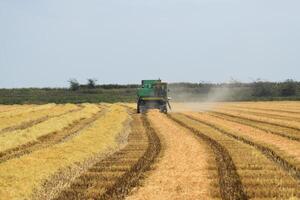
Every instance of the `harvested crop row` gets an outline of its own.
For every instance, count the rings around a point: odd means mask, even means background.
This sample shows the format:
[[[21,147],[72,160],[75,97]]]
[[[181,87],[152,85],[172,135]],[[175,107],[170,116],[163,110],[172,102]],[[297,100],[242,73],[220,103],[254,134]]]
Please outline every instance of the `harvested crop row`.
[[[10,111],[3,113],[2,114],[2,115],[6,114],[7,116],[0,117],[0,131],[11,126],[16,126],[27,121],[30,121],[35,119],[35,115],[38,115],[37,119],[39,116],[43,116],[47,115],[50,111],[52,109],[56,107],[54,104],[46,104],[48,105],[40,106],[31,106],[29,107],[25,106],[21,109],[19,109],[15,111]],[[17,114],[13,114],[17,112],[19,113]],[[58,109],[53,109],[56,110]]]
[[[37,141],[37,138],[53,133],[61,131],[77,123],[81,120],[92,117],[96,113],[101,109],[96,105],[90,104],[86,104],[81,110],[57,117],[51,118],[41,123],[35,125],[26,129],[17,130],[1,134],[0,141],[0,153],[9,149],[15,148],[21,145],[28,144],[26,143]]]
[[[16,116],[30,113],[40,111],[45,109],[49,109],[55,107],[55,104],[47,104],[43,105],[38,105],[40,106],[33,105],[29,105],[21,106],[21,109],[17,109],[6,112],[0,113],[0,118],[7,118],[16,117]]]
[[[0,105],[0,113],[6,112],[18,109],[24,109],[26,107],[33,107],[30,105]]]
[[[233,162],[231,157],[228,152],[220,143],[189,125],[190,123],[183,120],[179,117],[175,115],[169,115],[170,119],[171,119],[180,125],[186,128],[194,133],[201,140],[207,142],[214,152],[218,170],[220,190],[221,195],[222,199],[248,199],[245,193],[239,176],[237,173],[236,168]]]
[[[263,102],[265,103],[258,102],[252,103],[254,102],[250,102],[246,103],[242,103],[234,104],[230,103],[226,104],[222,104],[221,107],[227,107],[246,108],[250,108],[259,110],[270,111],[281,112],[295,114],[300,114],[300,104],[295,102],[294,104],[290,105],[288,104],[290,103],[285,102],[281,104],[275,104],[271,102]]]
[[[286,128],[292,129],[296,131],[300,131],[300,124],[299,122],[282,120],[277,119],[273,119],[266,117],[258,116],[251,114],[245,114],[240,112],[230,111],[223,109],[218,109],[217,113],[218,112],[220,112],[225,114],[234,116],[248,119],[256,122],[260,122],[267,123],[271,125],[277,125]]]
[[[70,187],[61,193],[55,199],[107,199],[123,199],[133,187],[138,185],[139,181],[142,177],[143,172],[149,169],[150,166],[154,161],[160,150],[160,142],[156,134],[149,124],[145,117],[141,118],[134,114],[132,125],[132,130],[128,138],[128,145],[120,151],[97,163],[90,168],[75,180]]]
[[[48,148],[44,148],[23,156],[17,159],[12,159],[0,164],[0,198],[5,200],[24,199],[47,199],[45,196],[53,194],[51,190],[45,190],[46,185],[47,187],[49,182],[52,187],[61,187],[65,183],[64,181],[71,179],[80,173],[82,163],[88,160],[93,160],[95,156],[102,156],[118,148],[119,146],[118,138],[123,135],[124,130],[125,132],[127,122],[130,117],[123,107],[116,105],[111,105],[107,113],[98,119],[89,126],[83,130],[77,135],[62,143],[56,144]],[[62,173],[66,176],[57,176],[62,172],[70,172],[70,174]],[[50,182],[56,178],[56,182]]]
[[[40,149],[49,147],[72,138],[73,137],[81,131],[86,128],[103,115],[104,115],[107,110],[108,109],[103,109],[91,117],[82,120],[77,123],[70,126],[60,131],[51,133],[37,138],[36,140],[28,142],[28,143],[18,146],[14,148],[8,149],[2,152],[0,152],[0,163],[7,161],[7,160],[22,156],[23,155],[31,153]]]
[[[203,141],[194,136],[189,130],[175,123],[166,116],[166,115],[159,112],[152,111],[147,113],[147,117],[160,138],[162,150],[158,160],[153,167],[155,169],[148,173],[147,177],[141,186],[134,190],[125,200],[139,200],[143,199],[147,200],[158,199],[162,200],[177,199],[220,199],[221,196],[219,190],[218,173],[214,154],[210,147]]]
[[[260,106],[256,107],[254,102],[253,105],[254,106],[248,106],[248,107],[240,105],[240,104],[231,105],[221,104],[222,105],[218,107],[221,108],[238,110],[241,110],[257,112],[273,114],[278,115],[288,116],[293,117],[299,118],[300,111],[298,112],[293,109],[291,110],[287,109],[289,108],[285,108],[271,107],[273,108],[259,107]]]
[[[283,108],[292,108],[296,107],[300,108],[300,103],[297,101],[259,101],[257,102],[250,101],[246,102],[240,102],[237,104],[234,102],[229,102],[225,104],[230,105],[236,105],[248,107],[252,106],[255,107],[259,107],[276,108],[278,107]]]
[[[271,135],[260,136],[261,134],[254,131],[251,132],[251,128],[246,126],[228,122],[213,118],[208,117],[202,114],[203,115],[197,114],[199,115],[188,114],[187,117],[200,123],[202,123],[213,128],[226,135],[242,142],[249,145],[254,147],[283,169],[297,180],[300,181],[300,151],[298,147],[299,143],[295,141],[284,141],[284,138],[277,138]],[[265,137],[266,141],[263,141]]]
[[[29,127],[47,120],[47,119],[55,117],[58,117],[71,112],[78,111],[81,109],[81,108],[73,104],[66,104],[64,105],[59,105],[54,107],[50,109],[46,109],[39,111],[23,114],[25,115],[19,115],[14,117],[6,118],[1,118],[0,121],[0,134],[1,134],[5,132],[13,131],[19,129],[24,129]]]
[[[281,126],[276,124],[271,124],[267,122],[259,121],[236,115],[229,114],[227,113],[213,111],[208,113],[209,114],[215,117],[216,117],[229,121],[235,122],[253,127],[267,132],[287,138],[293,140],[300,141],[300,131],[286,127]]]
[[[204,123],[201,123],[181,114],[172,114],[172,117],[179,121],[183,124],[188,127],[196,133],[204,135],[210,138],[226,148],[233,161],[247,197],[247,198],[268,199],[274,198],[281,199],[286,199],[294,197],[300,197],[300,187],[299,182],[292,177],[273,162],[265,156],[258,150],[254,147],[236,139],[224,134],[214,127],[209,126]],[[229,195],[229,199],[232,199]]]
[[[292,114],[293,116],[298,115],[300,114],[300,109],[295,109],[279,108],[268,108],[270,109],[266,108],[250,108],[253,109],[261,111],[274,112],[279,113]]]
[[[10,105],[0,105],[0,112],[5,111],[11,109],[12,109],[16,106]]]
[[[133,109],[134,110],[136,110],[137,106],[135,103],[119,103],[119,104],[128,108],[132,110]],[[133,111],[135,112],[137,111]]]
[[[208,115],[204,113],[199,113],[197,114],[189,114],[189,117],[191,117],[195,120],[200,120],[198,121],[204,122],[212,126],[215,126],[221,129],[225,132],[228,132],[248,141],[250,141],[260,146],[265,147],[275,152],[279,156],[284,159],[300,172],[300,152],[299,145],[300,145],[299,141],[291,140],[287,138],[281,136],[275,135],[269,132],[264,131],[236,122],[229,121],[218,118]]]
[[[300,115],[298,114],[285,113],[281,112],[267,111],[256,110],[252,108],[222,108],[229,111],[233,111],[238,112],[242,114],[244,113],[247,114],[251,115],[264,117],[276,119],[287,121],[293,121],[300,122]]]

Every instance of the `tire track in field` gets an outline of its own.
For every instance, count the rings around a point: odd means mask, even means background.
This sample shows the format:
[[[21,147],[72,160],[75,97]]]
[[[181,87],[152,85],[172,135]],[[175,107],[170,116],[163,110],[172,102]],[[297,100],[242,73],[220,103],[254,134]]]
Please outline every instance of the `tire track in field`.
[[[198,138],[207,142],[212,149],[216,157],[216,161],[218,170],[220,187],[220,191],[222,199],[227,200],[234,200],[232,199],[238,200],[249,199],[244,191],[243,186],[234,163],[226,148],[219,143],[217,141],[195,129],[175,118],[170,115],[168,115],[169,118],[181,126],[191,131]]]
[[[243,137],[238,136],[224,130],[225,129],[220,128],[215,125],[199,119],[185,114],[181,114],[190,119],[206,125],[230,137],[249,145],[254,147],[279,166],[288,173],[295,179],[300,182],[300,169],[295,166],[291,164],[286,160],[280,156],[274,151],[271,149],[267,147],[253,142],[253,141],[246,139]]]
[[[49,119],[62,116],[68,114],[82,110],[84,108],[81,106],[79,106],[79,108],[74,109],[57,115],[47,116],[42,117],[38,119],[22,123],[19,125],[8,127],[1,130],[0,131],[0,135],[4,133],[11,132],[9,131],[22,130],[28,128],[43,122]]]
[[[252,127],[263,131],[276,135],[292,140],[296,141],[300,141],[300,137],[296,137],[283,133],[279,133],[281,132],[271,130],[267,128],[264,128],[260,126],[250,123],[246,123],[249,122],[256,122],[249,119],[243,118],[242,118],[238,116],[232,116],[222,113],[220,113],[212,111],[208,113],[210,114],[210,115],[217,118],[228,121],[233,122],[239,123],[244,125]],[[241,121],[242,120],[244,121]]]
[[[107,112],[107,108],[104,108],[104,109],[100,111],[92,117],[84,119],[78,122],[74,122],[73,124],[61,131],[55,132],[39,137],[34,141],[29,142],[25,144],[0,152],[0,163],[2,163],[8,160],[13,159],[40,149],[49,147],[50,146],[63,142],[73,137],[81,131],[86,128],[92,123],[97,120],[100,116],[102,116]]]
[[[156,133],[145,116],[139,117],[139,115],[133,115],[132,130],[128,137],[128,143],[126,147],[92,166],[88,170],[78,177],[71,183],[70,187],[64,190],[55,198],[56,200],[77,199],[124,199],[129,192],[135,187],[139,185],[140,181],[144,176],[144,172],[148,171],[159,154],[161,147],[160,141]]]
[[[245,193],[249,199],[288,199],[298,197],[300,197],[299,188],[300,188],[300,184],[289,174],[282,170],[280,166],[273,164],[275,163],[254,147],[232,138],[225,135],[219,131],[211,127],[189,118],[184,115],[176,113],[178,114],[170,114],[175,118],[179,120],[192,128],[201,132],[216,141],[227,149],[235,165],[243,186]]]
[[[232,114],[215,111],[209,111],[215,116],[220,116],[220,115],[224,117],[224,116],[228,118],[228,117],[233,118],[235,118],[243,120],[250,122],[258,123],[263,124],[265,124],[277,127],[286,129],[291,130],[295,132],[295,131],[300,133],[300,129],[299,129],[292,127],[287,126],[274,123],[262,121],[261,120],[249,119],[248,118],[236,115],[232,115]],[[248,125],[253,127],[256,128],[273,133],[280,136],[285,137],[292,140],[300,141],[300,137],[297,137],[282,133],[281,133],[277,131],[271,131],[267,129],[261,128],[260,126],[251,124],[251,125],[247,124],[249,123],[245,123],[243,124]],[[241,122],[237,121],[235,122],[239,122],[239,123]]]
[[[147,178],[140,187],[134,189],[126,198],[126,200],[147,200],[158,199],[162,200],[177,199],[221,199],[218,171],[214,153],[208,144],[204,141],[200,140],[187,129],[175,123],[164,114],[157,111],[148,111],[147,116],[151,124],[158,134],[162,144],[162,150],[157,163],[155,163],[154,170],[147,174]]]

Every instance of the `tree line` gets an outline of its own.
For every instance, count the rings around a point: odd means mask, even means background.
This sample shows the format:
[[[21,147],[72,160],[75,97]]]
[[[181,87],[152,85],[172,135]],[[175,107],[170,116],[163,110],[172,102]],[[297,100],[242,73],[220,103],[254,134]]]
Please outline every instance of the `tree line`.
[[[228,83],[208,83],[204,82],[196,83],[183,82],[175,83],[170,83],[168,88],[175,90],[183,90],[187,89],[191,93],[208,93],[212,90],[216,88],[229,88],[243,90],[243,94],[247,93],[248,96],[259,97],[279,97],[300,96],[300,82],[292,80],[293,79],[289,79],[283,82],[273,82],[257,80],[253,82],[249,83],[244,83],[235,81]],[[75,79],[69,79],[69,90],[76,91],[82,89],[97,89],[95,88],[104,89],[135,89],[140,86],[137,84],[129,84],[125,85],[117,84],[97,84],[98,80],[93,78],[88,78],[86,84],[81,84]]]
[[[83,84],[74,79],[69,79],[69,88],[26,88],[4,89],[0,89],[0,104],[25,104],[60,103],[78,103],[91,102],[89,103],[106,102],[110,103],[119,102],[135,102],[137,98],[136,91],[140,85],[136,84],[98,84],[97,79],[87,79],[85,83]],[[300,82],[289,79],[283,82],[271,82],[258,80],[250,83],[243,83],[235,81],[228,83],[207,83],[203,82],[195,83],[170,83],[169,88],[170,92],[168,96],[172,97],[173,101],[204,101],[211,98],[222,101],[250,101],[273,100],[300,100]]]
[[[203,83],[205,82],[197,83],[173,83],[169,85],[170,88],[176,90],[181,90],[188,89],[190,92],[195,93],[199,92],[202,93],[208,93],[212,90],[216,88],[226,88],[238,90],[242,92],[248,96],[257,97],[283,97],[296,96],[300,96],[300,82],[295,81],[291,79],[289,79],[283,82],[276,82],[262,81],[258,80],[250,83],[235,82],[227,83]]]
[[[88,78],[86,84],[81,84],[76,80],[78,79],[71,79],[67,82],[69,82],[69,89],[73,91],[76,91],[82,89],[127,89],[125,88],[133,89],[138,88],[138,84],[124,84],[126,85],[118,84],[97,84],[98,80],[93,78]]]

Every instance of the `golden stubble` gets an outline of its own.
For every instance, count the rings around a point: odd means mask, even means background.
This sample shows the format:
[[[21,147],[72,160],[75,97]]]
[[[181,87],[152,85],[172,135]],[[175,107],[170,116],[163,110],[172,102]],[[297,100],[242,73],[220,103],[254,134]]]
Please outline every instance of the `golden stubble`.
[[[147,199],[206,199],[211,197],[211,190],[212,180],[210,176],[214,174],[213,171],[215,168],[210,166],[214,165],[214,161],[211,157],[212,153],[209,148],[204,142],[200,142],[187,130],[178,126],[171,121],[164,115],[158,112],[152,111],[148,116],[155,130],[159,133],[162,143],[163,152],[158,162],[155,166],[155,170],[151,172],[145,181],[142,187],[137,189],[132,195],[127,198],[128,200]]]
[[[38,191],[42,183],[56,173],[65,168],[71,167],[77,163],[81,163],[97,154],[105,152],[117,147],[117,138],[119,133],[123,131],[125,121],[128,120],[129,116],[125,108],[118,105],[112,105],[107,113],[94,122],[93,124],[71,139],[63,143],[56,144],[50,148],[47,148],[36,151],[28,155],[15,159],[0,164],[0,199],[9,200],[30,199],[34,191]]]

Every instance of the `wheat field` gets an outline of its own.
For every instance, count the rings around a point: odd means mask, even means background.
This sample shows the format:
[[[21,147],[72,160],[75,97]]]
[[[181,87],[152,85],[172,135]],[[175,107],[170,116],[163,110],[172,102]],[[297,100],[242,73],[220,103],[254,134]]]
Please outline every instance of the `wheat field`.
[[[166,115],[156,111],[150,111],[145,114],[136,114],[135,104],[124,103],[106,104],[55,104],[33,105],[0,105],[0,199],[6,200],[33,199],[128,199],[132,200],[143,199],[300,199],[300,102],[283,101],[275,102],[238,102],[216,103],[173,103],[174,109]]]

